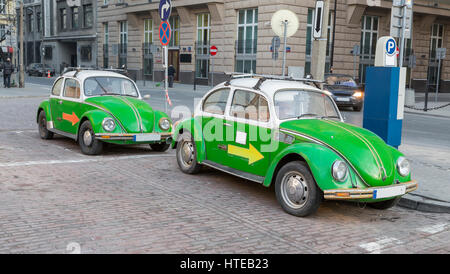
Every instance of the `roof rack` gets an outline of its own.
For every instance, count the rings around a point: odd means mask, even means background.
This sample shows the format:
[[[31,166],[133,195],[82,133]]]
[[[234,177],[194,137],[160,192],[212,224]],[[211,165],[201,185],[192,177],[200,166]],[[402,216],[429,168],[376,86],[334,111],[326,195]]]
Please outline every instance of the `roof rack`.
[[[312,79],[313,78],[297,78],[290,76],[267,75],[258,74],[254,74],[252,73],[248,74],[233,72],[225,72],[225,75],[229,75],[232,77],[224,84],[229,87],[231,81],[235,79],[252,78],[259,79],[257,83],[254,88],[254,89],[259,90],[264,81],[269,80],[280,80],[293,81],[307,83],[312,83],[318,88],[320,88],[318,84],[324,83],[324,81]]]
[[[122,69],[116,68],[118,69],[112,68],[104,68],[86,67],[67,67],[63,70],[62,74],[65,74],[69,72],[76,71],[76,72],[74,75],[75,78],[79,72],[89,70],[107,71],[114,72],[127,72],[127,70],[126,69]]]

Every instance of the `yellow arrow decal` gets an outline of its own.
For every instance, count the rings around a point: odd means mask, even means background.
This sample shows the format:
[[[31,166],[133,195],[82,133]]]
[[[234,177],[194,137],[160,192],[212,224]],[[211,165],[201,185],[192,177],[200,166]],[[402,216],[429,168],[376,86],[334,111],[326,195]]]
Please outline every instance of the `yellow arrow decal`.
[[[264,157],[259,151],[250,144],[249,149],[245,148],[243,148],[231,145],[228,145],[228,154],[234,155],[248,159],[248,163],[249,165],[254,163],[263,159]]]

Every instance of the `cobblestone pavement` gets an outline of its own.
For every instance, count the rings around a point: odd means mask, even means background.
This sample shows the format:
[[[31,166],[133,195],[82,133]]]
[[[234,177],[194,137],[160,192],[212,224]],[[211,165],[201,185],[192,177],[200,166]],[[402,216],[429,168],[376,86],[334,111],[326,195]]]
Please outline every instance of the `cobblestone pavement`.
[[[276,201],[273,189],[249,182],[209,169],[196,176],[188,176],[179,172],[173,152],[155,153],[146,146],[121,147],[109,146],[104,156],[90,157],[82,155],[76,143],[63,137],[47,141],[41,140],[36,130],[0,131],[0,253],[67,253],[74,252],[88,253],[317,253],[450,253],[450,216],[445,214],[429,214],[395,207],[384,212],[349,203],[325,202],[314,216],[307,218],[297,218],[284,213]]]

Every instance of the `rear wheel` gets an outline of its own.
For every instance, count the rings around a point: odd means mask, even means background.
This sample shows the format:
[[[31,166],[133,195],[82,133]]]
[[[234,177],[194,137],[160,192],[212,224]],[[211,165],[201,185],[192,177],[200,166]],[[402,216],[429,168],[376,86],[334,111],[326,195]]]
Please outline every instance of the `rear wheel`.
[[[321,191],[317,186],[313,177],[307,166],[304,162],[296,161],[295,162],[291,162],[282,167],[278,173],[276,178],[275,187],[276,196],[279,203],[286,212],[294,216],[303,217],[307,216],[316,212],[319,207],[322,200],[322,195]]]
[[[197,153],[196,146],[191,134],[189,132],[185,132],[179,136],[178,139],[176,151],[176,156],[178,164],[182,172],[189,174],[194,174],[200,172],[201,166],[197,161]]]
[[[47,122],[45,113],[43,110],[39,113],[38,120],[38,126],[40,137],[43,139],[52,139],[54,135],[52,131],[51,133],[47,128]]]
[[[167,150],[170,146],[170,144],[164,143],[160,143],[156,144],[150,144],[151,149],[158,152],[163,152],[167,151]]]
[[[398,197],[390,200],[387,200],[379,202],[369,203],[367,205],[372,208],[381,210],[385,210],[390,208],[396,205],[401,198],[402,197]]]
[[[104,143],[100,141],[95,138],[95,134],[89,121],[84,121],[80,127],[78,139],[81,150],[83,154],[92,155],[97,155],[101,153],[102,152]]]

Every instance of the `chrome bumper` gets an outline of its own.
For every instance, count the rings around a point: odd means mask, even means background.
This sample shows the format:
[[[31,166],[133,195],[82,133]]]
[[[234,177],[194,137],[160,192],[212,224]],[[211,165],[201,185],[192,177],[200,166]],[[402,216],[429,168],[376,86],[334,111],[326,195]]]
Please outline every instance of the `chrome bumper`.
[[[170,132],[168,133],[132,133],[128,134],[112,133],[101,133],[95,134],[95,137],[100,140],[104,140],[106,141],[110,140],[112,141],[119,140],[123,140],[139,142],[151,142],[166,141],[166,140],[171,138],[172,134]]]
[[[418,188],[418,183],[416,181],[412,181],[404,183],[382,187],[375,187],[363,189],[344,189],[324,190],[324,198],[328,200],[348,200],[369,199],[373,199],[374,195],[374,191],[385,188],[389,188],[389,187],[402,185],[406,186],[406,190],[405,194],[413,191]]]

